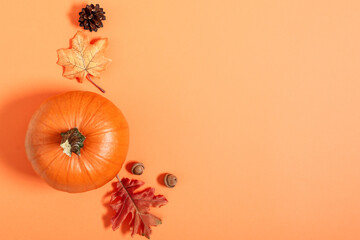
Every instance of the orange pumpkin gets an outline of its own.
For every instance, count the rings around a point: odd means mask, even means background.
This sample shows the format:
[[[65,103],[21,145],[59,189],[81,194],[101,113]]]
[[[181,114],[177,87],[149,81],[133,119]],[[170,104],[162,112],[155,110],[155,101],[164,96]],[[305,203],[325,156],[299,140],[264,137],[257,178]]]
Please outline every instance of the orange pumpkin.
[[[128,125],[122,113],[112,102],[101,96],[92,92],[74,91],[51,97],[44,102],[33,116],[28,127],[25,143],[27,155],[35,171],[50,185],[59,190],[70,192],[82,192],[98,188],[113,179],[121,168],[125,160],[128,149],[129,141]]]

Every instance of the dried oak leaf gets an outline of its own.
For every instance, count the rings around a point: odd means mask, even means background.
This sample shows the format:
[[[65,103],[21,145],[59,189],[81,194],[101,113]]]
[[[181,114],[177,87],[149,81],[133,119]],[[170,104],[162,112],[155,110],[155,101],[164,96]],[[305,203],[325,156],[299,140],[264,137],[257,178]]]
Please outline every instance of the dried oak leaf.
[[[140,186],[144,185],[144,182],[137,180],[131,180],[127,178],[124,178],[116,184],[115,193],[111,197],[110,206],[117,212],[111,219],[112,227],[114,231],[119,228],[120,224],[125,220],[128,215],[131,215],[130,226],[131,236],[138,234],[150,238],[151,232],[151,226],[155,226],[161,224],[161,219],[149,213],[150,207],[160,207],[164,205],[169,201],[162,195],[154,195],[156,189],[152,188],[147,188],[141,191],[135,192]]]
[[[106,69],[107,64],[111,62],[111,59],[109,59],[104,56],[104,52],[108,45],[108,39],[106,38],[97,40],[93,43],[91,43],[88,37],[82,32],[79,30],[71,40],[70,48],[66,49],[61,49],[57,50],[58,58],[57,64],[63,66],[63,76],[69,79],[76,79],[80,84],[86,78],[97,87],[101,90],[103,90],[91,80],[90,76],[96,77],[100,77],[100,72]]]

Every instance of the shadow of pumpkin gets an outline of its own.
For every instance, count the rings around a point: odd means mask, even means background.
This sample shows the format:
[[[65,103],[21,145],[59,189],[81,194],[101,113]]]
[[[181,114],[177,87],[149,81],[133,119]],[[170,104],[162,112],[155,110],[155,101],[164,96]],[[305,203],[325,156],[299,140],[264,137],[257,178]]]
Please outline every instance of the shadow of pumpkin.
[[[34,113],[43,101],[49,97],[63,92],[52,90],[54,91],[41,92],[35,93],[12,100],[3,107],[0,111],[0,131],[2,136],[0,139],[0,151],[1,159],[4,163],[4,165],[9,167],[9,169],[30,177],[37,177],[37,174],[36,174],[27,158],[25,150],[25,137],[29,122]]]

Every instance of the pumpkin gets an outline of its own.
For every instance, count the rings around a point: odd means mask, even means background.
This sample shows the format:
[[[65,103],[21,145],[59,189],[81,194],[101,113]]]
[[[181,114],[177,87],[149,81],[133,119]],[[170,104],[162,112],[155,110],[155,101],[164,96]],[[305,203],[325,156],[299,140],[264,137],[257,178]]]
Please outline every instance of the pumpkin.
[[[119,109],[109,100],[95,93],[82,91],[74,91],[51,97],[44,102],[34,114],[31,119],[28,128],[25,141],[26,153],[35,171],[51,186],[59,190],[73,193],[91,190],[102,186],[114,178],[121,168],[125,160],[129,143],[129,133],[127,121]]]

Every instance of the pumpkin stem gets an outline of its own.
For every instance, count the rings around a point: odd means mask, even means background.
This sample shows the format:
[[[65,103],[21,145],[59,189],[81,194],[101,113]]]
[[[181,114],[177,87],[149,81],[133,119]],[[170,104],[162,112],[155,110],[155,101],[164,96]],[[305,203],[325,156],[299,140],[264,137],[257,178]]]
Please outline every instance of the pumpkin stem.
[[[78,155],[80,155],[80,150],[84,145],[85,136],[82,135],[77,128],[73,128],[65,132],[61,133],[61,136],[62,138],[60,146],[63,148],[63,152],[69,156],[70,158],[72,153],[73,152]]]

